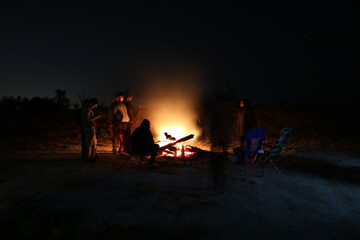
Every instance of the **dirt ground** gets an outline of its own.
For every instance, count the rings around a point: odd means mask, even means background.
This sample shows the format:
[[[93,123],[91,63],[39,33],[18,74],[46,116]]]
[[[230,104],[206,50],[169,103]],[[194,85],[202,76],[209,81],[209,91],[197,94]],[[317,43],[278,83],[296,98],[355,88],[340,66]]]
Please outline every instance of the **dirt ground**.
[[[213,188],[213,176],[210,170],[209,158],[205,156],[185,162],[171,160],[159,162],[157,169],[148,169],[139,165],[122,165],[120,158],[104,151],[99,153],[100,159],[94,163],[84,163],[76,150],[65,152],[16,152],[0,154],[0,228],[3,239],[195,239],[360,239],[360,159],[345,153],[314,151],[293,152],[283,157],[281,173],[270,167],[265,168],[265,174],[262,178],[251,173],[244,182],[235,170],[226,176],[224,188]]]

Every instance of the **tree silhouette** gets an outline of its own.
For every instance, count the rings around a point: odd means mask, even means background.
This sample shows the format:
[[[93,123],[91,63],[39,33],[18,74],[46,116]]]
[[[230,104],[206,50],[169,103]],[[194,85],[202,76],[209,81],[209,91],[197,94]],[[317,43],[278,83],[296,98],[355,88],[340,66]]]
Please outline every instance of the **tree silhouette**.
[[[65,90],[57,89],[56,89],[55,93],[56,95],[54,99],[55,102],[60,106],[66,109],[68,109],[70,105],[70,101],[69,98],[66,97],[66,92]]]

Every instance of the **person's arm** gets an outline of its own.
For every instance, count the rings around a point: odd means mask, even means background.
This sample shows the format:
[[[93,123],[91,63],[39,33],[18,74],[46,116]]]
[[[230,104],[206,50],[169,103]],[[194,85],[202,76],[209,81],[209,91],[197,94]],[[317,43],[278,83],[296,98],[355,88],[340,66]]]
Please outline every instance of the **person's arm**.
[[[94,112],[91,110],[89,110],[88,115],[89,122],[94,123],[97,119],[101,118],[100,114],[99,116],[95,116]]]
[[[99,116],[95,116],[91,117],[90,121],[95,121],[103,116],[100,115]]]

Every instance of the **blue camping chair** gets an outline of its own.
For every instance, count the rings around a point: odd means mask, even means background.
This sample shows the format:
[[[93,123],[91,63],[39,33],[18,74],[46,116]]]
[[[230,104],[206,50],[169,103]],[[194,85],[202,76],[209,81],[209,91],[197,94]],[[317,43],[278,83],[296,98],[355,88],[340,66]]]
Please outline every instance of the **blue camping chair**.
[[[235,155],[230,155],[229,158],[233,164],[224,172],[227,174],[233,170],[237,170],[240,175],[241,175],[243,180],[245,180],[247,175],[247,169],[253,170],[254,169],[261,175],[259,176],[264,176],[264,169],[263,164],[265,157],[265,152],[263,148],[263,143],[265,139],[266,133],[265,129],[261,128],[254,128],[247,131],[246,134],[245,147],[238,147],[233,149]]]
[[[287,142],[291,131],[293,129],[290,127],[286,127],[281,129],[278,140],[273,144],[272,145],[266,144],[265,145],[267,148],[265,152],[265,158],[268,164],[272,166],[277,170],[275,171],[280,171],[279,167],[277,165],[281,155],[280,156],[283,147],[287,146],[289,143]]]

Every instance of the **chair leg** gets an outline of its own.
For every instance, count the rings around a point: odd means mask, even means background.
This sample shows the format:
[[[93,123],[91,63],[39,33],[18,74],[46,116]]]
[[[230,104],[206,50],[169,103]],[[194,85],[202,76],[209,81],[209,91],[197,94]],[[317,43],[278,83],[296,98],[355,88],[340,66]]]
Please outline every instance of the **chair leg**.
[[[224,173],[226,176],[234,167],[235,169],[235,166],[231,166],[231,167],[227,169]]]
[[[281,172],[281,171],[277,165],[276,164],[273,158],[271,158],[270,153],[271,152],[265,152],[265,159],[266,163],[270,166],[273,166],[277,172]]]
[[[264,154],[260,154],[262,155],[259,155],[256,163],[254,164],[256,164],[255,168],[256,168],[262,178],[264,175],[264,162],[265,158]]]
[[[278,172],[280,172],[280,170],[277,165],[276,165],[272,159],[270,159],[269,162],[269,164],[273,166],[276,170]]]
[[[264,176],[264,156],[263,154],[259,154],[255,156],[251,163],[251,171],[255,169],[258,174],[259,174],[261,178],[262,177]]]

